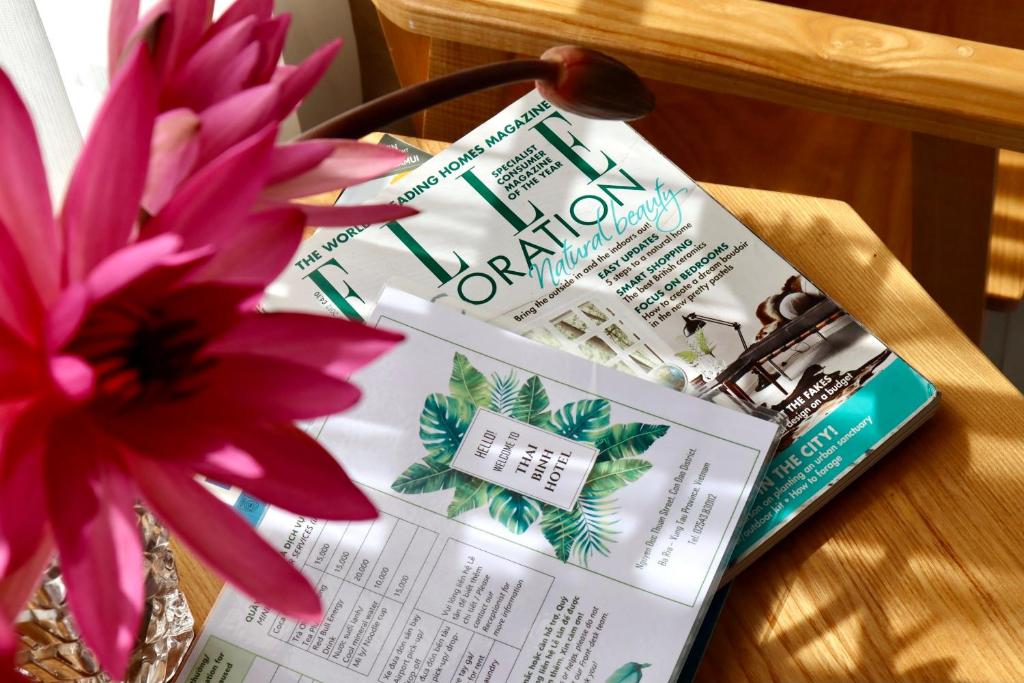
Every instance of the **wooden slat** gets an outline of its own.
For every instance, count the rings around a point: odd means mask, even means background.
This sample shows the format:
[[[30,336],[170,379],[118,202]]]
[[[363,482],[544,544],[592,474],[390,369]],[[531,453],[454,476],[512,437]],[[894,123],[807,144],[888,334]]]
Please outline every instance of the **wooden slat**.
[[[386,17],[378,12],[378,16],[387,45],[400,85],[404,87],[427,80],[430,38],[406,31],[397,26]],[[411,116],[413,127],[417,134],[423,135],[423,112]]]
[[[515,90],[506,88],[488,90],[471,94],[424,111],[423,137],[451,142],[463,136],[475,127],[493,116],[526,90],[522,88]],[[434,38],[430,42],[428,77],[433,78],[473,66],[512,59],[515,54],[478,47],[470,44],[460,44]]]
[[[989,244],[998,150],[915,132],[912,143],[912,192],[913,230],[911,270],[927,291],[976,343],[980,339],[984,307]]]
[[[999,310],[1011,310],[1016,308],[1024,298],[1024,154],[1006,150],[1000,152],[990,245],[988,273],[986,289],[989,307]]]
[[[379,10],[400,27],[438,39],[501,50],[537,53],[556,43],[574,43],[605,50],[633,66],[640,74],[666,81],[845,115],[999,148],[1024,150],[1024,51],[824,14],[755,0],[489,0],[374,0]]]
[[[701,682],[820,681],[1024,681],[1024,653],[1018,640],[1024,629],[1024,527],[1018,520],[1024,485],[1020,472],[1024,426],[1024,398],[936,304],[855,212],[843,202],[708,184],[705,188],[903,357],[936,383],[943,396],[939,415],[738,577],[698,677]],[[199,626],[205,621],[221,582],[176,545],[182,584]],[[436,153],[437,143],[417,143]]]

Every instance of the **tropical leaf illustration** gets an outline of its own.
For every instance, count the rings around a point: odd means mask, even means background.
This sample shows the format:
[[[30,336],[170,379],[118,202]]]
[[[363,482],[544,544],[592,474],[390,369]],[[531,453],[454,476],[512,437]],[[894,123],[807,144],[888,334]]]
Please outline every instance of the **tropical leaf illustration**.
[[[604,399],[588,399],[566,405],[554,414],[551,419],[551,431],[565,437],[576,441],[595,442],[602,431],[609,426],[610,407],[608,401]]]
[[[460,473],[444,465],[427,462],[416,462],[404,471],[391,486],[396,492],[408,494],[419,494],[433,492],[454,487],[459,482]]]
[[[575,543],[580,524],[580,514],[576,508],[568,511],[546,504],[542,504],[543,512],[541,523],[541,530],[546,539],[551,545],[557,558],[563,562],[567,562]]]
[[[612,537],[618,532],[612,528],[617,521],[614,516],[615,509],[613,501],[606,499],[600,499],[583,494],[579,499],[575,508],[578,512],[580,520],[576,534],[576,543],[574,548],[582,565],[587,566],[590,556],[594,551],[606,556],[610,553],[607,545],[614,541]]]
[[[612,501],[595,499],[583,494],[572,510],[565,510],[542,503],[543,514],[541,529],[546,539],[552,546],[558,559],[568,561],[574,552],[583,566],[587,565],[592,553],[609,554],[608,544],[612,542],[616,531],[612,528],[615,523],[613,515],[615,511]]]
[[[491,483],[459,472],[459,478],[455,488],[455,493],[447,511],[448,516],[453,518],[468,511],[488,505],[492,497],[504,489]]]
[[[486,407],[490,406],[491,387],[485,375],[475,368],[470,362],[466,356],[460,353],[455,353],[452,372],[449,384],[449,389],[452,397],[468,402],[477,407]]]
[[[642,677],[642,669],[649,667],[649,663],[628,662],[617,669],[606,679],[606,683],[638,683]]]
[[[598,461],[619,459],[639,455],[645,452],[657,439],[662,437],[668,430],[668,425],[650,425],[642,423],[612,424],[595,440],[595,445],[599,450]]]
[[[540,509],[538,505],[532,498],[498,487],[500,491],[491,499],[489,509],[492,517],[503,524],[511,531],[516,534],[524,533],[530,527],[540,514]]]
[[[550,420],[550,413],[547,409],[549,405],[549,400],[545,389],[537,376],[531,376],[519,390],[511,414],[513,418],[541,428],[546,428]]]
[[[595,498],[606,497],[621,487],[638,479],[652,467],[649,461],[633,458],[610,461],[596,462],[584,486],[583,495],[589,495]]]
[[[489,379],[471,364],[466,356],[458,353],[454,356],[448,396],[439,392],[427,396],[420,418],[419,435],[426,452],[422,461],[412,464],[391,484],[394,491],[405,494],[420,494],[455,489],[446,513],[452,518],[486,506],[491,517],[515,534],[523,534],[540,519],[541,532],[561,561],[576,557],[585,566],[594,553],[607,555],[616,535],[617,511],[611,494],[643,476],[653,465],[639,457],[669,430],[667,426],[638,423],[610,424],[610,405],[605,399],[589,399],[571,403],[552,413],[547,392],[538,376],[531,376],[519,387],[514,371],[505,376],[494,373]],[[598,457],[572,510],[563,510],[473,476],[452,469],[450,465],[478,408],[486,408],[578,442],[592,443],[598,450]],[[618,683],[637,683],[640,669],[626,671],[622,666],[614,675],[637,675],[634,679],[623,678]]]
[[[471,404],[456,398],[438,393],[427,396],[421,416],[419,434],[422,442],[427,451],[427,460],[442,465],[449,465],[469,426],[475,409]]]
[[[494,372],[491,377],[491,385],[489,408],[494,411],[504,415],[511,415],[515,403],[518,387],[514,371],[510,371],[504,378]]]

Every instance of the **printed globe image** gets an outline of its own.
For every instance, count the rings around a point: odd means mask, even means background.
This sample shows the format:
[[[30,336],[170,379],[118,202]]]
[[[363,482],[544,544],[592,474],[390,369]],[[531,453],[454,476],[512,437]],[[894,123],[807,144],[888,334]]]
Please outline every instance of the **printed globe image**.
[[[683,370],[677,366],[669,364],[664,364],[655,368],[651,371],[650,376],[653,380],[662,385],[681,392],[684,391],[687,385],[687,378]]]

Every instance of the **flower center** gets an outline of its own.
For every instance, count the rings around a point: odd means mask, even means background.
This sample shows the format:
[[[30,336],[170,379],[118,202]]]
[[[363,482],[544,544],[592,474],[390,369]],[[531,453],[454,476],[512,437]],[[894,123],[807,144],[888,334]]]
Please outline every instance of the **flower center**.
[[[96,375],[96,390],[95,399],[100,406],[117,411],[136,405],[140,402],[173,401],[186,397],[196,390],[195,376],[206,369],[214,361],[198,359],[198,354],[208,340],[195,320],[170,315],[159,308],[136,311],[120,307],[108,306],[92,312],[68,349],[83,358],[93,367]]]

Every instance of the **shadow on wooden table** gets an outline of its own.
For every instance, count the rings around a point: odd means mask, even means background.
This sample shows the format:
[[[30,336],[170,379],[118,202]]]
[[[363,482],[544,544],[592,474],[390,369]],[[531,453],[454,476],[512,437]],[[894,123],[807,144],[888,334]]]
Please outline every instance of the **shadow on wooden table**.
[[[978,681],[978,658],[994,661],[983,680],[1005,680],[1021,664],[1006,660],[1020,627],[1024,598],[1010,587],[1022,565],[1015,549],[1024,542],[1011,501],[1024,499],[1024,477],[995,453],[1019,453],[1024,399],[914,286],[907,287],[907,273],[871,233],[850,233],[821,214],[797,218],[740,211],[741,219],[774,243],[825,291],[856,292],[856,300],[839,302],[934,381],[945,396],[939,414],[737,579],[697,679],[701,681]]]

